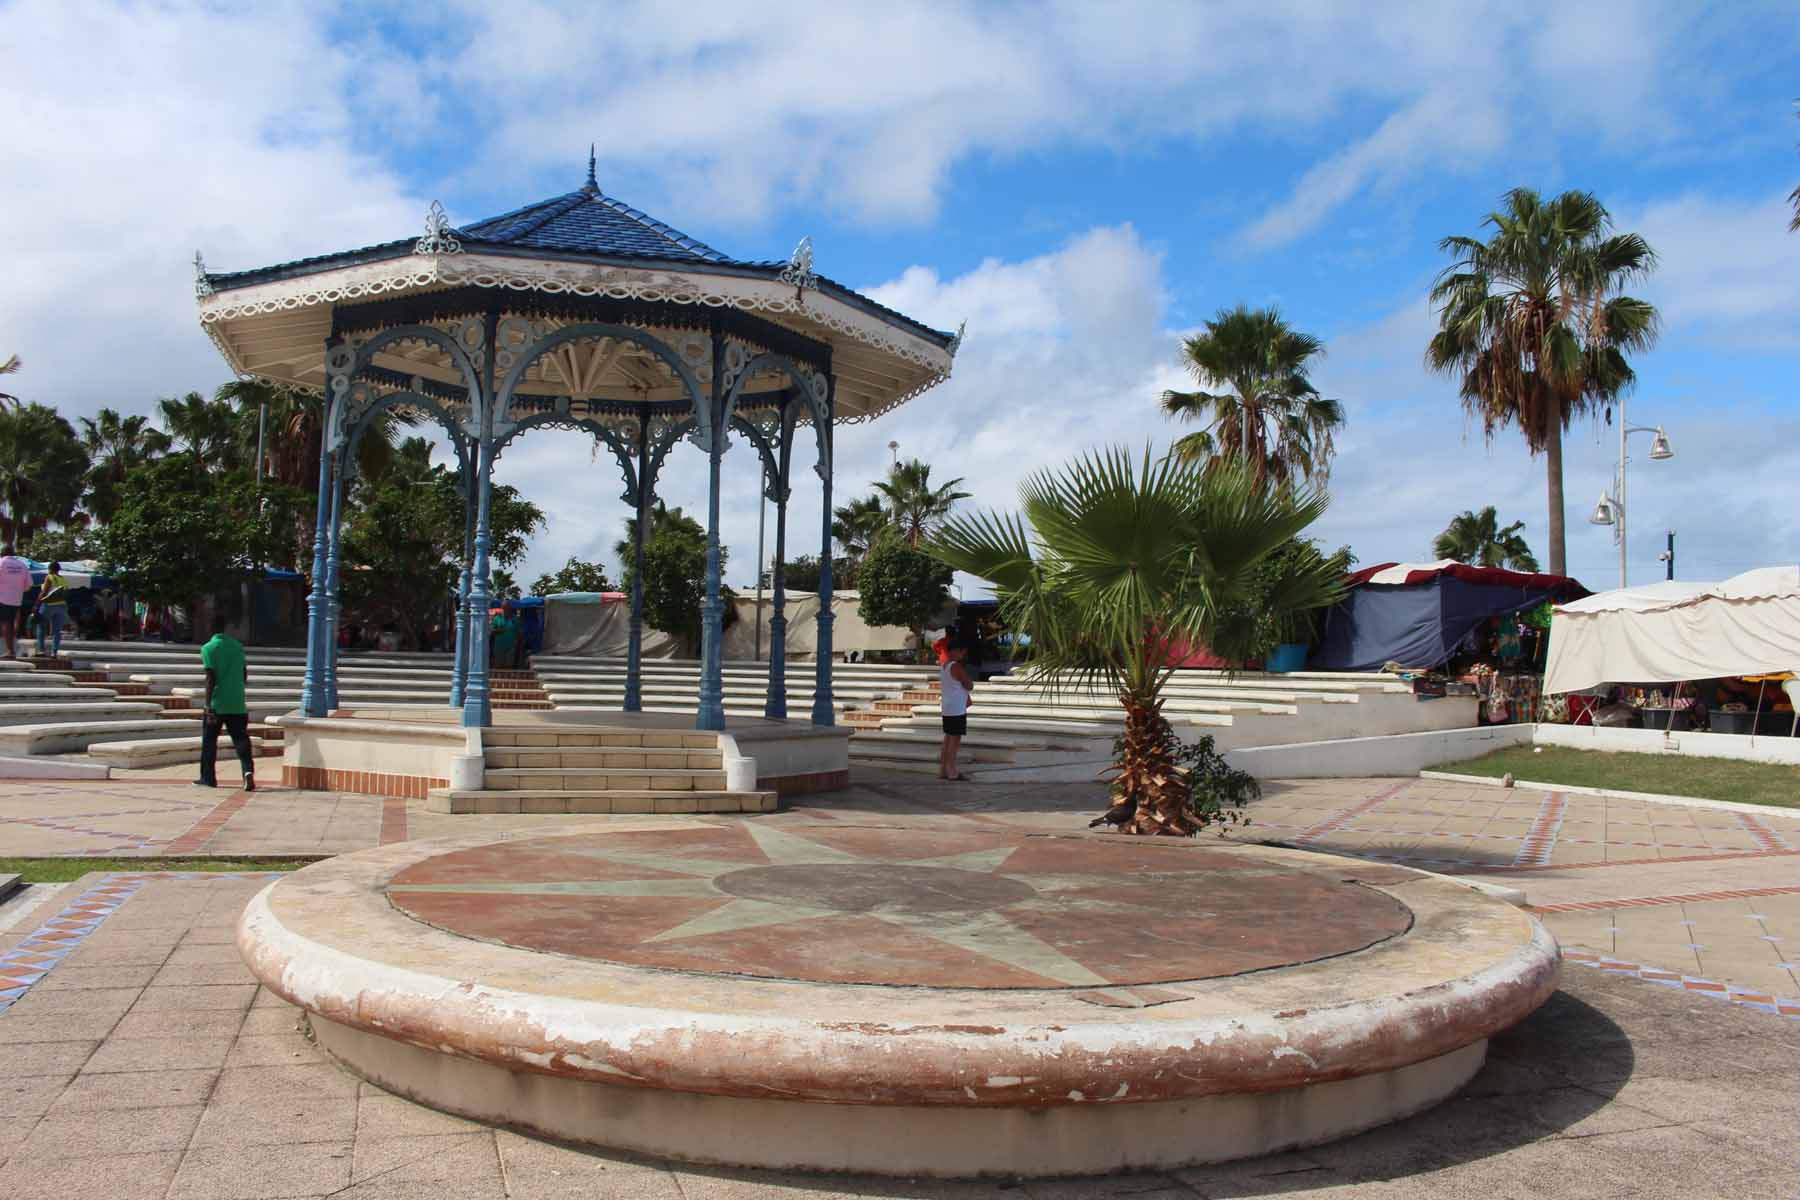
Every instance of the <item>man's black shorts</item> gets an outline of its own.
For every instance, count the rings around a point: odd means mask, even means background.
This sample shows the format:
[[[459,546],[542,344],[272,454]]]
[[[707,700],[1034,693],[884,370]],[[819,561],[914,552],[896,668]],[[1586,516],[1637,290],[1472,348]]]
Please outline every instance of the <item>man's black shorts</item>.
[[[966,714],[953,716],[947,715],[942,716],[943,733],[947,736],[965,736],[967,731],[967,716]]]
[[[21,606],[0,604],[0,626],[16,626]]]

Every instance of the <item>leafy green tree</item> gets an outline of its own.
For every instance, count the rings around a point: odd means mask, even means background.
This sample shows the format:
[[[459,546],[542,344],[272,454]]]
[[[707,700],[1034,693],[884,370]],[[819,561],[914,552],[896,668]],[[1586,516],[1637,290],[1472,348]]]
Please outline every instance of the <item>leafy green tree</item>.
[[[490,583],[490,598],[495,601],[504,601],[521,599],[523,595],[522,589],[510,571],[503,569],[496,569],[491,572]]]
[[[971,493],[957,490],[964,480],[959,477],[934,488],[930,482],[930,466],[918,458],[892,465],[886,479],[873,485],[886,504],[888,519],[886,523],[907,545],[916,547],[949,516],[957,501],[970,497]],[[879,535],[881,527],[877,526],[864,544],[864,554]]]
[[[1204,421],[1207,427],[1177,440],[1175,454],[1187,461],[1249,462],[1259,480],[1324,482],[1328,477],[1335,435],[1346,423],[1341,403],[1322,396],[1307,376],[1311,362],[1325,353],[1321,339],[1291,328],[1274,308],[1253,310],[1243,306],[1221,311],[1183,345],[1184,365],[1207,390],[1189,392],[1165,391],[1160,402],[1167,415]]]
[[[109,521],[117,509],[119,487],[131,470],[169,451],[173,445],[169,436],[151,425],[148,417],[141,415],[123,415],[110,408],[103,408],[96,418],[80,417],[80,440],[91,461],[84,505],[101,523]]]
[[[922,629],[943,609],[953,577],[952,569],[932,555],[893,538],[878,541],[860,564],[858,576],[859,616],[870,625],[904,626],[913,633],[916,644],[923,646]]]
[[[819,590],[821,578],[821,559],[815,555],[802,555],[784,563],[782,576],[785,591],[815,593]],[[832,565],[834,591],[848,591],[857,589],[860,562],[847,556],[834,557]],[[764,588],[772,587],[773,567],[764,570],[762,581]]]
[[[644,550],[644,616],[647,624],[678,639],[683,655],[694,655],[700,645],[705,587],[706,530],[678,508],[668,509],[659,505],[652,515],[651,531]],[[620,543],[626,571],[622,589],[628,592],[633,588],[634,572],[630,550],[635,518],[627,518],[627,537]],[[722,572],[727,558],[727,548],[720,546],[720,564]],[[726,608],[727,619],[734,613],[729,602]],[[721,594],[729,600],[730,590],[722,588]]]
[[[65,563],[91,559],[97,554],[97,543],[85,530],[56,529],[38,531],[18,547],[20,553],[39,562],[55,561]]]
[[[1169,722],[1163,713],[1163,692],[1174,673],[1168,648],[1172,642],[1209,646],[1222,657],[1241,661],[1259,636],[1246,595],[1262,563],[1321,516],[1329,502],[1321,490],[1274,485],[1246,462],[1200,463],[1145,452],[1139,465],[1122,448],[1093,453],[1027,479],[1019,488],[1022,514],[961,516],[950,519],[925,548],[947,565],[991,582],[1007,626],[1030,637],[1035,651],[1026,676],[1047,690],[1104,688],[1119,696],[1126,725],[1112,772],[1112,803],[1101,819],[1129,833],[1191,835],[1219,816],[1196,802],[1194,787],[1180,769]],[[1285,610],[1298,613],[1335,602],[1342,588],[1336,565],[1294,561],[1275,584]]]
[[[1433,540],[1433,551],[1436,557],[1484,567],[1503,567],[1526,572],[1538,572],[1538,563],[1520,532],[1524,527],[1524,521],[1516,521],[1502,528],[1498,524],[1496,507],[1488,506],[1478,512],[1465,511],[1453,517],[1444,531]]]
[[[1310,596],[1303,589],[1298,608],[1288,590],[1297,582],[1321,577],[1340,578],[1349,572],[1357,558],[1346,545],[1327,555],[1315,539],[1295,536],[1258,561],[1246,575],[1237,601],[1229,605],[1222,620],[1247,631],[1240,661],[1248,662],[1263,658],[1283,643],[1307,643],[1314,637],[1318,608],[1310,606]]]
[[[72,426],[52,408],[34,403],[0,409],[0,537],[16,545],[51,524],[79,524],[77,508],[84,490],[89,460]]]
[[[871,495],[857,499],[835,509],[832,531],[833,537],[849,560],[860,560],[868,551],[876,539],[891,523],[891,517],[880,495]]]
[[[366,623],[382,626],[393,624],[410,643],[440,614],[459,577],[466,506],[455,471],[430,462],[432,445],[423,439],[409,438],[394,450],[389,463],[373,478],[358,479],[355,502],[346,526],[339,589],[347,611]],[[507,569],[524,557],[530,535],[543,527],[544,514],[509,485],[494,485],[490,498],[490,594],[498,598],[517,598],[518,590]]]
[[[601,565],[597,563],[587,562],[571,556],[565,565],[553,574],[541,574],[532,586],[531,595],[539,597],[574,592],[600,593],[614,590]]]
[[[1426,361],[1433,370],[1459,377],[1464,410],[1481,422],[1486,436],[1516,424],[1533,455],[1543,453],[1546,461],[1550,573],[1566,575],[1562,437],[1574,416],[1612,401],[1636,381],[1625,355],[1649,349],[1656,339],[1659,321],[1654,305],[1619,292],[1654,268],[1657,256],[1639,234],[1613,234],[1610,214],[1590,192],[1568,191],[1547,201],[1531,189],[1507,192],[1502,209],[1488,215],[1489,240],[1458,236],[1442,239],[1439,248],[1456,260],[1440,274],[1430,294],[1441,324],[1427,347]]]
[[[179,453],[133,468],[120,486],[116,513],[95,539],[99,553],[128,593],[158,605],[185,605],[192,611],[202,598],[228,590],[265,566],[292,567],[299,556],[294,531],[307,500],[300,491],[267,480],[260,489],[247,474],[210,475],[189,453]]]

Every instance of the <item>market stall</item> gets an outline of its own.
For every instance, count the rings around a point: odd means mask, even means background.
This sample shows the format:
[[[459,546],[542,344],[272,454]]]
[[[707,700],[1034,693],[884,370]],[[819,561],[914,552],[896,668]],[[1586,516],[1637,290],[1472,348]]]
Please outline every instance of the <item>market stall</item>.
[[[1649,725],[1665,715],[1672,726],[1679,712],[1722,732],[1793,733],[1795,724],[1793,673],[1800,669],[1800,565],[1760,568],[1717,583],[1666,582],[1602,593],[1556,607],[1544,688],[1552,694],[1607,692],[1599,698],[1633,710],[1637,721]]]

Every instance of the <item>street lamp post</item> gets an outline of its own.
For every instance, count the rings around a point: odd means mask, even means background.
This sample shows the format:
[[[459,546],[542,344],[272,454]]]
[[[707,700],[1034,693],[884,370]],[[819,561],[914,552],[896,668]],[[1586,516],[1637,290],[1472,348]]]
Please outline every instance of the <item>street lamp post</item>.
[[[1619,588],[1628,587],[1627,546],[1627,465],[1629,461],[1627,440],[1630,433],[1649,433],[1654,436],[1648,458],[1658,461],[1671,459],[1674,455],[1663,427],[1638,427],[1629,425],[1626,416],[1625,399],[1619,398],[1619,451],[1612,494],[1603,492],[1590,519],[1591,524],[1613,526],[1614,538],[1619,550]]]

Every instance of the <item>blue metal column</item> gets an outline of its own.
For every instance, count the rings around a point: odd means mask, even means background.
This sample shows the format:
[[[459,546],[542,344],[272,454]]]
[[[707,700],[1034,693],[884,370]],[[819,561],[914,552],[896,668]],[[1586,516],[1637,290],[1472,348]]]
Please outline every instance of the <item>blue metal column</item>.
[[[449,705],[454,708],[461,708],[464,703],[470,640],[468,617],[468,604],[471,581],[471,567],[474,514],[473,500],[475,495],[474,481],[470,477],[474,468],[473,463],[465,463],[462,480],[465,512],[465,522],[455,620],[454,663]]]
[[[818,432],[821,449],[822,513],[822,542],[816,641],[816,677],[812,721],[816,726],[832,726],[835,722],[835,707],[832,686],[833,669],[832,658],[832,524],[833,520],[832,481],[834,458],[832,451],[832,423],[835,411],[835,378],[828,378],[824,425]]]
[[[707,539],[702,629],[702,667],[696,725],[697,729],[720,731],[725,728],[722,680],[722,637],[721,562],[719,539],[721,459],[725,439],[723,394],[724,338],[716,325],[712,337],[712,368],[710,405],[709,482]]]
[[[487,629],[490,600],[489,580],[491,539],[490,520],[492,440],[485,432],[479,442],[476,484],[478,498],[474,545],[474,560],[467,606],[468,643],[467,648],[468,665],[465,681],[462,725],[466,726],[488,726],[491,722],[489,670],[489,643]]]
[[[350,443],[348,438],[338,453],[338,466],[332,492],[328,555],[326,568],[327,590],[326,629],[323,683],[328,711],[339,707],[337,674],[338,658],[337,639],[341,606],[338,593],[340,572],[342,531],[341,527],[343,503],[349,475],[347,455]]]
[[[486,316],[480,396],[470,397],[477,430],[475,470],[476,525],[467,612],[467,656],[462,723],[466,727],[484,727],[491,724],[488,629],[490,597],[489,582],[491,539],[491,475],[498,414],[495,380],[499,317],[498,308],[491,308]]]
[[[327,599],[326,584],[328,527],[332,489],[333,452],[330,447],[331,393],[328,385],[325,398],[326,427],[321,439],[320,467],[311,586],[307,600],[308,618],[307,652],[300,707],[303,716],[323,717],[328,709],[324,685]]]
[[[654,494],[654,481],[650,477],[650,426],[648,405],[639,408],[639,433],[637,445],[637,473],[636,518],[633,545],[632,584],[628,630],[627,672],[623,704],[625,712],[640,712],[642,708],[642,641],[644,586],[643,577],[645,544],[648,537]]]
[[[794,419],[799,401],[791,397],[783,403],[779,429],[778,468],[775,482],[777,515],[772,571],[772,614],[770,622],[770,651],[765,716],[770,719],[786,719],[785,635],[786,631],[784,570],[785,562],[785,530]]]

